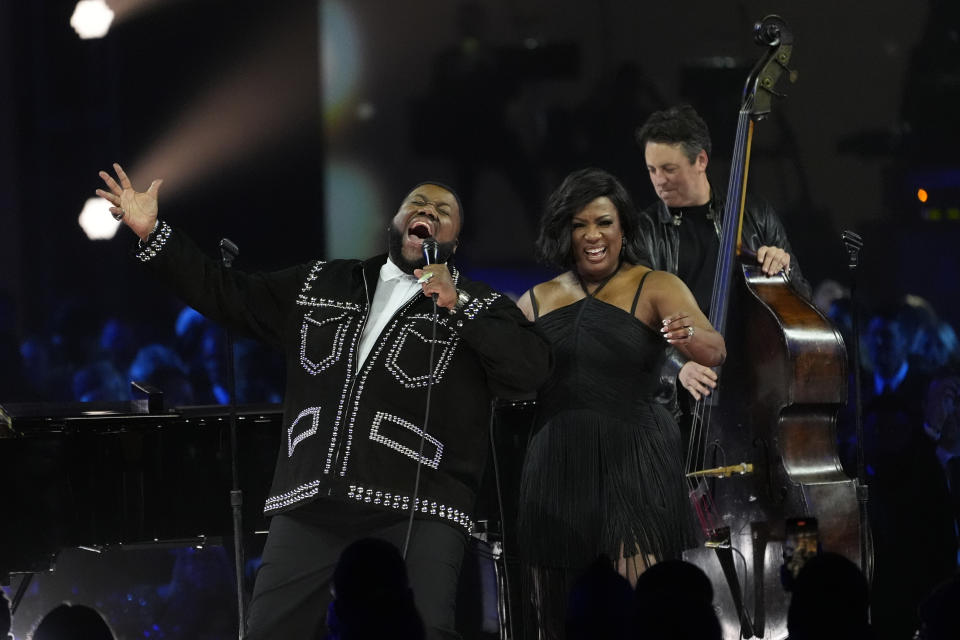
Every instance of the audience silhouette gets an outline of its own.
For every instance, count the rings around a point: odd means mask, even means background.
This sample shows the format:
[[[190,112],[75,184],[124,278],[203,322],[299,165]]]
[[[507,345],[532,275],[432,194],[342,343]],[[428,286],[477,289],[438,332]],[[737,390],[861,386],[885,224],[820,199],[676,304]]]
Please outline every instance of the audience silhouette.
[[[869,592],[866,580],[859,568],[851,561],[842,555],[831,553],[822,553],[807,561],[794,580],[787,621],[790,640],[868,640],[874,637],[869,622]]]
[[[633,595],[629,582],[614,569],[612,561],[605,556],[600,556],[574,583],[569,598],[565,623],[567,640],[616,640],[630,638],[628,631],[631,620],[630,612]]]
[[[12,637],[10,633],[12,627],[11,610],[11,606],[4,591],[0,590],[0,640],[8,640]]]
[[[960,637],[960,611],[957,606],[960,602],[960,573],[957,573],[949,580],[941,584],[919,607],[920,627],[918,637],[922,640],[955,640]]]
[[[102,616],[93,608],[83,605],[72,605],[65,602],[52,610],[43,617],[30,636],[30,640],[116,640],[114,633]]]
[[[426,637],[424,624],[414,604],[413,593],[409,585],[405,563],[398,549],[392,543],[376,538],[363,538],[344,548],[334,571],[332,589],[334,598],[328,609],[326,627],[328,640],[422,640]],[[317,633],[317,638],[324,638],[322,629]]]
[[[936,444],[925,429],[923,403],[931,381],[931,374],[917,365],[919,354],[928,351],[930,332],[922,328],[933,326],[930,309],[914,300],[883,310],[872,317],[865,335],[866,357],[873,371],[863,378],[863,444],[870,498],[868,505],[874,550],[874,570],[871,587],[872,618],[876,636],[882,640],[898,640],[909,637],[918,627],[917,607],[935,586],[953,574],[957,565],[957,537],[946,472],[938,459]]]
[[[187,368],[177,353],[171,348],[161,344],[151,344],[140,349],[129,368],[128,377],[132,380],[149,383],[163,391],[168,406],[180,406],[194,404],[193,388],[187,373]]]
[[[74,373],[72,382],[73,394],[74,399],[79,402],[97,402],[120,401],[128,400],[130,396],[129,384],[111,362],[102,360],[80,368]]]
[[[679,640],[721,640],[722,634],[720,624],[713,606],[713,589],[705,573],[693,564],[680,560],[664,560],[652,566],[639,576],[635,589],[634,602],[633,638],[640,640],[668,638]]]

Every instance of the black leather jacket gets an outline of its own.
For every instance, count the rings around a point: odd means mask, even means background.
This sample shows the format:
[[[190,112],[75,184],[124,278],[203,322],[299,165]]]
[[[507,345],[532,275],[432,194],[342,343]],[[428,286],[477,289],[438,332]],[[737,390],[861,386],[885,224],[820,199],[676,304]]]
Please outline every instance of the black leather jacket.
[[[791,255],[789,282],[799,294],[809,300],[811,296],[811,286],[804,277],[781,222],[770,204],[764,200],[748,196],[745,205],[742,235],[743,246],[754,253],[762,246],[773,246],[781,248]],[[652,268],[676,274],[678,269],[679,251],[679,231],[668,208],[660,199],[642,211],[640,218],[640,234],[649,257]],[[676,377],[687,359],[675,349],[669,348],[667,360],[661,372],[661,389],[658,399],[675,406]],[[719,236],[722,221],[724,197],[715,195],[709,204],[714,216],[714,222]]]

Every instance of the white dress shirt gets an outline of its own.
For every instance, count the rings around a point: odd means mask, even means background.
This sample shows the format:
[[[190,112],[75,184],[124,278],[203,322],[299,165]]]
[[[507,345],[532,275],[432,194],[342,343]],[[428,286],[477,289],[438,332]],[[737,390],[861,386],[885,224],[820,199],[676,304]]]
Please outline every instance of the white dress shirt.
[[[381,268],[377,285],[368,318],[363,330],[358,350],[357,371],[362,366],[384,328],[398,310],[415,295],[421,291],[422,287],[417,282],[417,278],[404,272],[388,257],[387,261]]]

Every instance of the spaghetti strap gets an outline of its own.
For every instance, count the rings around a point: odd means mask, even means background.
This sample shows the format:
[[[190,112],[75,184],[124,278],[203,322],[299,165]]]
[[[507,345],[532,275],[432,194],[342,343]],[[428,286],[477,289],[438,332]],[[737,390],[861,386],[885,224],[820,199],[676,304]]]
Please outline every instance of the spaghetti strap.
[[[645,280],[650,274],[654,270],[650,270],[643,275],[640,282],[634,298],[630,312],[631,315],[635,315],[636,306],[637,306],[640,294]],[[531,291],[531,298],[532,296],[532,289]]]
[[[533,286],[529,291],[530,299],[534,317],[534,321],[539,320],[539,310],[538,303],[535,296]]]

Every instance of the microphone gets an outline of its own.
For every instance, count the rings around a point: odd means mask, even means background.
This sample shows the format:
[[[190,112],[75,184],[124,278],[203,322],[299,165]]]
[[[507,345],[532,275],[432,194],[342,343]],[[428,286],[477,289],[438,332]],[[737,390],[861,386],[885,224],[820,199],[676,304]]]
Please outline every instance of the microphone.
[[[436,344],[436,330],[438,319],[438,294],[435,292],[430,294],[433,302],[432,307],[431,337],[429,349],[429,373],[427,383],[425,414],[421,434],[416,466],[416,475],[411,499],[404,543],[401,551],[402,557],[406,559],[418,500],[423,456],[424,443],[427,436],[430,413],[432,388],[435,380],[435,364],[434,355]],[[422,250],[426,262],[424,266],[437,263],[439,246],[437,241],[431,236],[422,240]],[[434,274],[425,271],[418,282],[427,283]]]
[[[432,264],[436,264],[438,253],[438,242],[431,236],[424,239],[422,243],[422,249],[426,261],[426,265]],[[434,308],[436,311],[436,304],[438,297],[438,293],[433,293],[431,296],[434,302]]]
[[[438,250],[439,246],[437,241],[431,236],[424,239],[422,243],[422,250],[427,264],[436,264],[437,262]]]
[[[230,268],[234,259],[236,259],[239,254],[239,249],[236,244],[227,238],[225,237],[220,240],[219,246],[221,254],[221,261],[226,268]]]

